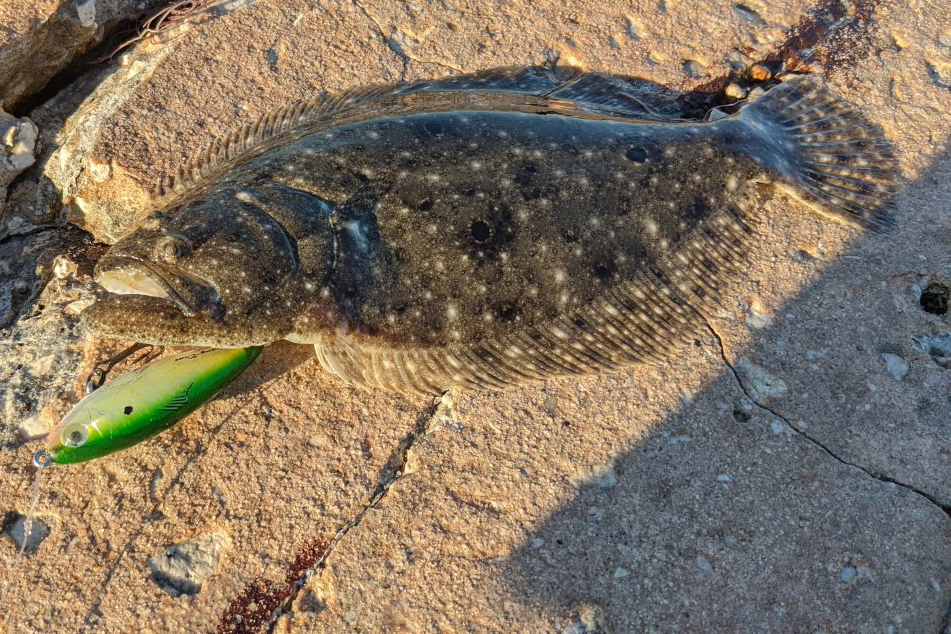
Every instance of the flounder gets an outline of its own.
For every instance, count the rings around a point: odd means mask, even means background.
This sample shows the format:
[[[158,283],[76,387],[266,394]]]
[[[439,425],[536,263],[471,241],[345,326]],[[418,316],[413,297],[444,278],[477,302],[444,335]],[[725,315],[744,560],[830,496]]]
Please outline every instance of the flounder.
[[[492,389],[559,376],[606,370],[662,356],[692,333],[745,267],[765,186],[774,186],[825,216],[876,231],[890,226],[898,174],[893,150],[880,129],[809,77],[779,84],[732,115],[712,122],[678,120],[674,101],[647,82],[597,73],[567,74],[558,68],[499,69],[471,75],[350,91],[329,100],[285,108],[218,142],[178,176],[140,227],[107,250],[94,275],[106,292],[81,315],[84,326],[97,335],[155,344],[244,348],[283,339],[315,345],[320,364],[352,384],[435,394],[453,387]]]

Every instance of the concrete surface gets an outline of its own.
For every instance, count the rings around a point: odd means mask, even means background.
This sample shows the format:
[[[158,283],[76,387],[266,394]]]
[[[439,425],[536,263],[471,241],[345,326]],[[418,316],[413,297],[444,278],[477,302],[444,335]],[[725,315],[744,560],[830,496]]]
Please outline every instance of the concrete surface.
[[[87,340],[75,328],[75,314],[90,294],[89,269],[102,247],[62,223],[65,216],[103,241],[115,240],[144,212],[160,178],[217,136],[272,107],[356,85],[558,58],[688,89],[717,81],[734,67],[808,45],[816,25],[833,24],[808,65],[883,126],[899,150],[907,184],[901,196],[898,227],[892,236],[864,236],[822,220],[778,195],[762,207],[768,221],[746,280],[695,341],[665,364],[498,394],[457,394],[454,411],[427,418],[427,401],[352,389],[320,371],[309,348],[276,344],[221,397],[155,440],[98,462],[45,471],[39,511],[51,533],[25,559],[5,606],[9,631],[296,632],[945,632],[951,595],[951,374],[937,343],[951,328],[949,315],[924,311],[921,295],[951,284],[951,156],[948,145],[951,93],[943,79],[951,59],[951,21],[939,2],[855,2],[848,11],[835,3],[633,1],[629,3],[323,2],[261,1],[201,22],[162,43],[145,43],[116,64],[86,76],[29,114],[41,130],[39,162],[12,184],[4,217],[0,290],[12,299],[0,349],[3,413],[0,443],[0,510],[10,533],[28,507],[34,445],[21,442],[14,431],[30,417],[51,421],[68,408],[92,362],[121,345]],[[186,542],[214,567],[195,594],[170,595],[154,578],[149,560]],[[0,570],[6,571],[17,551],[14,538],[0,537]],[[218,556],[199,551],[210,533],[231,545]]]

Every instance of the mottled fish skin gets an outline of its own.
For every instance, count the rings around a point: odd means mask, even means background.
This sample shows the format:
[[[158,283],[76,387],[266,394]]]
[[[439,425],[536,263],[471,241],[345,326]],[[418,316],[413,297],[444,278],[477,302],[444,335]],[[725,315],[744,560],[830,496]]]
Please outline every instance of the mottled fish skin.
[[[321,116],[293,113],[310,126],[270,123],[278,132],[257,132],[248,152],[213,162],[131,235],[113,246],[97,267],[97,278],[107,289],[130,293],[104,297],[84,313],[84,323],[98,334],[158,344],[246,347],[282,339],[315,344],[322,365],[351,382],[403,391],[437,392],[456,386],[495,388],[554,376],[607,369],[659,356],[689,334],[745,265],[762,183],[773,183],[827,216],[879,230],[888,224],[895,191],[895,159],[880,131],[815,84],[803,81],[777,87],[734,116],[711,123],[672,121],[670,101],[611,76],[587,74],[556,85],[537,68],[369,91],[334,103]]]

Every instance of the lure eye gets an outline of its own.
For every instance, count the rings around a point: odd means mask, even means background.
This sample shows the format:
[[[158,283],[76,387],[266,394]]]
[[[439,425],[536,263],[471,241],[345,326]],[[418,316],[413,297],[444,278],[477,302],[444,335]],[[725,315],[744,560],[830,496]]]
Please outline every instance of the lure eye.
[[[62,437],[62,441],[64,445],[71,447],[81,447],[88,440],[88,432],[85,426],[76,424],[64,430]]]
[[[166,235],[158,239],[153,249],[154,257],[158,260],[170,263],[175,263],[180,258],[190,253],[192,249],[190,243],[182,237],[173,235]]]

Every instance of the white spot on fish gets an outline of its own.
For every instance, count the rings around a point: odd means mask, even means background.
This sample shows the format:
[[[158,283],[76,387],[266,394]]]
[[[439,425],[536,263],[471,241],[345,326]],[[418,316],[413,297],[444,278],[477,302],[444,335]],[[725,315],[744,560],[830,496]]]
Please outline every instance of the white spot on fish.
[[[365,228],[359,221],[353,220],[344,223],[345,228],[351,235],[358,249],[365,252],[368,248],[368,243]]]

